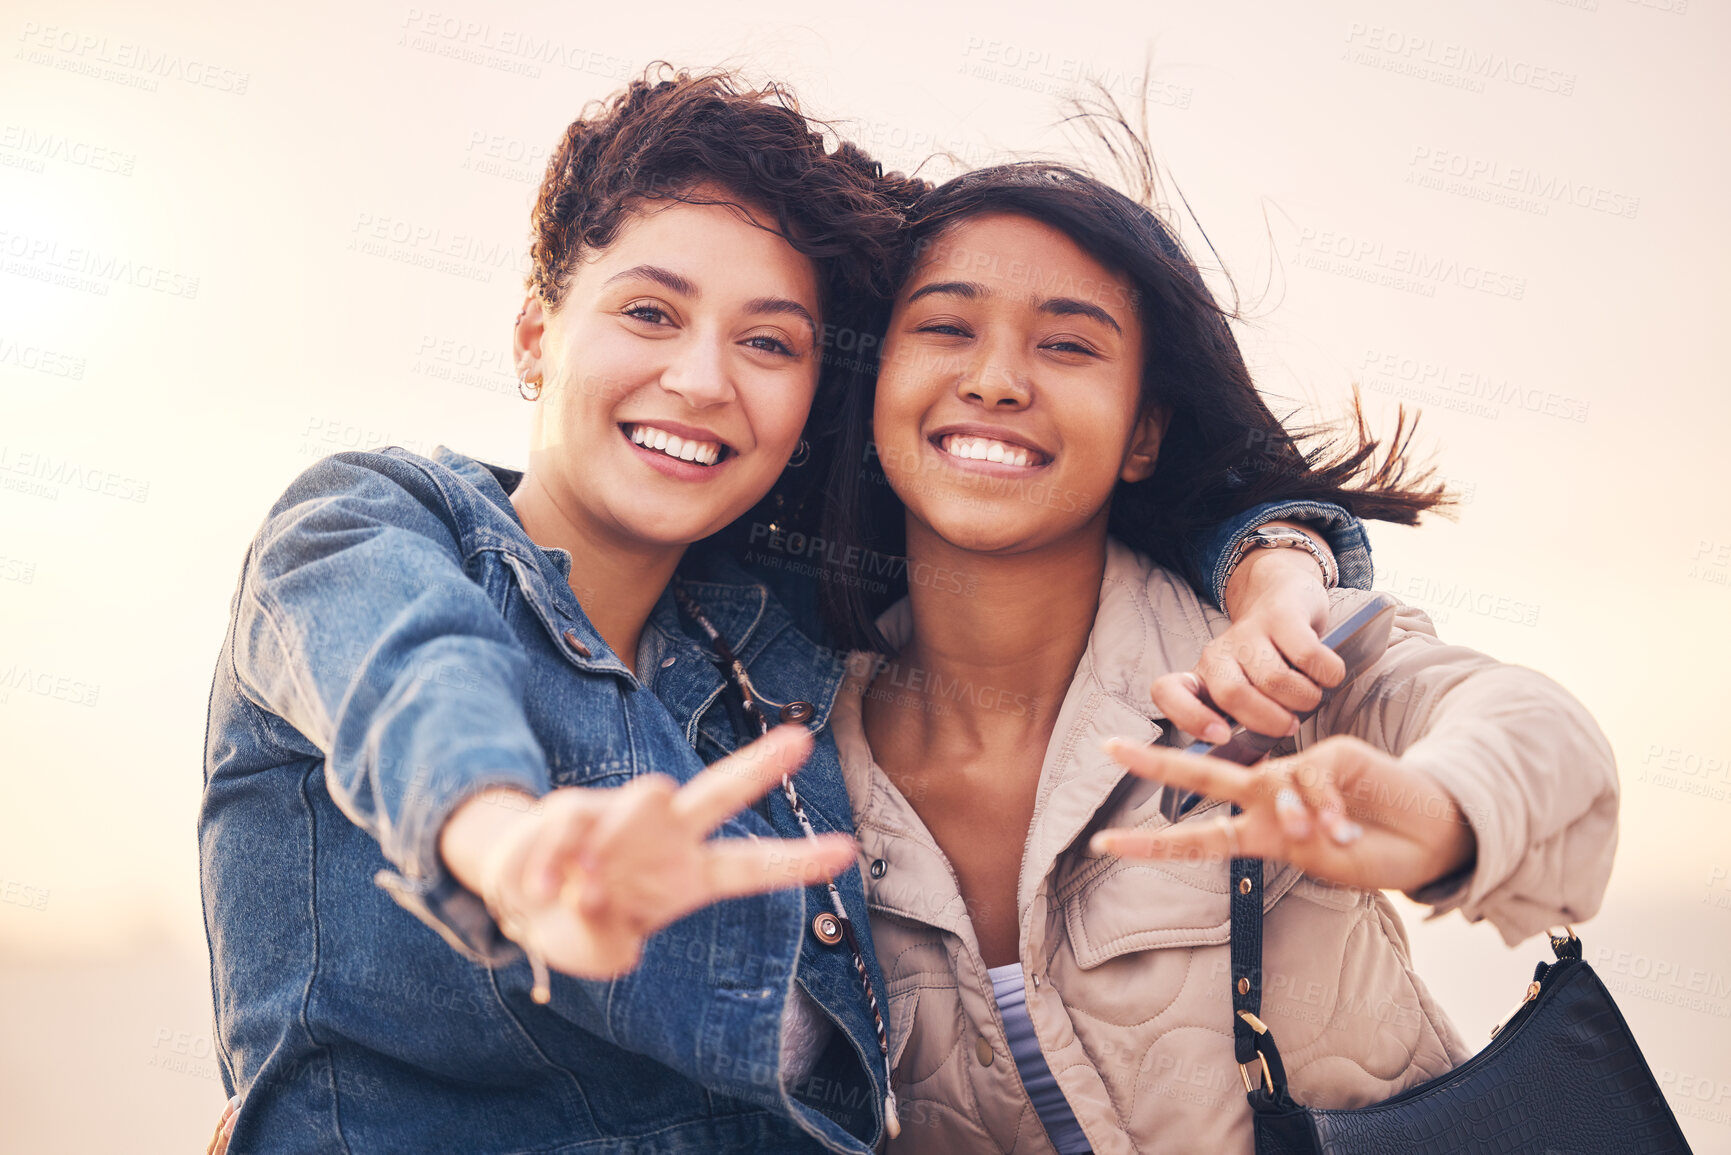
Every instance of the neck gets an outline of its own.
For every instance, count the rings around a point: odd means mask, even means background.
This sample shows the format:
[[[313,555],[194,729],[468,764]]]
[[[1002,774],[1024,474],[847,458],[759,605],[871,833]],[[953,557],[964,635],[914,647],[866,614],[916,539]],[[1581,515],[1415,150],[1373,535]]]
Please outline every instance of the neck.
[[[982,737],[1017,730],[1049,733],[1087,645],[1097,610],[1106,554],[1104,517],[1069,538],[1032,552],[1003,556],[975,553],[945,542],[925,526],[908,523],[910,604],[914,626],[912,640],[895,661],[907,670],[918,670],[932,693],[947,685],[991,687],[991,694],[961,695],[925,717],[946,729],[955,726]],[[1006,726],[1006,717],[1026,719],[1025,727]]]
[[[544,548],[561,547],[573,557],[569,583],[585,614],[611,650],[634,672],[638,645],[644,625],[684,554],[685,546],[645,542],[612,532],[579,510],[564,506],[533,473],[525,474],[510,499],[530,538]]]

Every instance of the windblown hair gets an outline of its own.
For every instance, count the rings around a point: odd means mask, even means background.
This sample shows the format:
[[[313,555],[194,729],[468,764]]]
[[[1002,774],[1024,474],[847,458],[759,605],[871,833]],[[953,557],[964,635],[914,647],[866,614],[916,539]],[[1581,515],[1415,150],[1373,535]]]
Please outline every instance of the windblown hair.
[[[1402,407],[1391,439],[1372,436],[1355,393],[1349,427],[1288,431],[1259,394],[1229,324],[1237,312],[1221,307],[1173,230],[1152,208],[1077,170],[1053,163],[1021,162],[972,171],[931,191],[914,207],[898,268],[898,283],[911,273],[922,255],[955,224],[986,213],[1023,215],[1060,230],[1086,252],[1132,284],[1143,337],[1142,404],[1171,410],[1154,474],[1139,483],[1119,483],[1110,498],[1109,534],[1198,584],[1203,584],[1191,543],[1197,532],[1267,500],[1332,501],[1362,518],[1414,524],[1422,513],[1453,501],[1429,469],[1413,469],[1408,460],[1415,425]],[[851,391],[833,454],[822,537],[837,558],[892,558],[905,552],[905,512],[889,486],[870,440],[875,374],[868,371],[866,386]],[[830,572],[823,586],[825,616],[850,646],[885,649],[872,620],[900,590],[874,593],[855,573]],[[1151,201],[1155,173],[1138,136],[1120,121],[1116,122],[1139,146],[1128,154],[1140,164],[1142,199]]]

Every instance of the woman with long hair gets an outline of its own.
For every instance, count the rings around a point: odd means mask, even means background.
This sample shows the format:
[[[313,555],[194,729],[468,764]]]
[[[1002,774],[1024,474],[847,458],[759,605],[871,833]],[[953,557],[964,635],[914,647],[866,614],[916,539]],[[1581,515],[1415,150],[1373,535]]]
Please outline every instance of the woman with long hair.
[[[886,613],[851,592],[831,606],[858,647],[832,719],[853,805],[876,947],[888,982],[893,1078],[905,1124],[895,1152],[1250,1152],[1250,1119],[1233,1044],[1233,986],[1260,982],[1263,1019],[1279,1038],[1294,1096],[1313,1106],[1361,1106],[1447,1071],[1471,1053],[1414,971],[1387,888],[1498,926],[1509,942],[1597,910],[1616,840],[1617,783],[1609,745],[1579,703],[1546,677],[1440,641],[1423,613],[1402,607],[1383,656],[1298,728],[1240,723],[1285,740],[1271,759],[1248,769],[1171,749],[1225,722],[1199,695],[1205,684],[1217,706],[1236,691],[1205,658],[1229,626],[1184,580],[1197,575],[1183,545],[1198,525],[1272,493],[1338,504],[1363,516],[1410,522],[1446,495],[1406,467],[1406,437],[1309,443],[1288,433],[1256,391],[1223,311],[1169,227],[1145,205],[1068,167],[1024,162],[970,173],[938,188],[916,205],[874,387],[855,396],[835,474],[830,538],[848,551],[906,554],[911,572],[960,574],[962,580],[914,582]],[[1266,857],[1263,972],[1234,979],[1229,958],[1229,857]],[[1340,621],[1372,596],[1313,584],[1318,615]],[[1317,706],[1316,688],[1275,656],[1280,672]]]

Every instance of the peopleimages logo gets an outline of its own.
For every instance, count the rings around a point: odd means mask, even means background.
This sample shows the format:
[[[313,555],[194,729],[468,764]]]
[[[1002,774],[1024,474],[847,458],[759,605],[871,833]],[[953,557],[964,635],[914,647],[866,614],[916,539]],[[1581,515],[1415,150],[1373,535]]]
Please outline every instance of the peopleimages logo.
[[[508,271],[518,276],[526,275],[530,267],[527,253],[506,242],[486,240],[469,233],[448,232],[442,228],[387,215],[358,210],[347,245],[347,250],[477,281],[490,283],[496,271]]]
[[[1486,199],[1546,216],[1551,204],[1562,204],[1627,219],[1636,219],[1641,199],[1589,182],[1583,182],[1530,166],[1508,164],[1497,159],[1422,144],[1414,146],[1406,181],[1425,187]],[[1501,193],[1505,199],[1495,200]]]
[[[153,92],[158,90],[160,80],[177,80],[192,86],[234,95],[246,94],[251,74],[181,54],[78,30],[26,21],[18,39],[25,43],[29,62]]]
[[[1349,25],[1345,58],[1351,62],[1482,93],[1487,81],[1496,81],[1564,96],[1573,95],[1577,75],[1504,54],[1386,26],[1354,22]]]
[[[0,154],[14,154],[35,171],[43,171],[47,162],[54,162],[122,176],[131,176],[138,158],[134,154],[76,139],[61,133],[37,131],[24,125],[9,122],[0,132]],[[4,155],[0,155],[0,164],[10,163]]]
[[[492,23],[438,11],[409,7],[401,23],[398,44],[419,51],[506,72],[539,79],[542,64],[622,82],[628,79],[633,68],[629,60],[534,31],[497,26]]]
[[[1528,387],[1510,380],[1506,375],[1371,347],[1366,349],[1359,365],[1365,387],[1370,390],[1491,418],[1499,416],[1504,406],[1531,414],[1554,417],[1575,422],[1586,422],[1590,407],[1590,402],[1551,390]]]
[[[1303,267],[1434,297],[1436,285],[1445,284],[1510,300],[1523,300],[1527,283],[1526,278],[1475,263],[1428,253],[1415,248],[1389,246],[1379,240],[1336,231],[1302,227],[1299,235],[1297,264]]]
[[[4,272],[59,286],[106,296],[111,285],[122,284],[189,300],[198,298],[200,278],[160,265],[135,261],[120,254],[84,245],[64,245],[56,238],[0,230],[0,257],[5,258]]]
[[[35,487],[43,491],[36,495],[57,499],[60,485],[123,500],[142,503],[148,499],[150,483],[109,470],[89,466],[69,458],[27,450],[22,451],[0,442],[0,482],[10,489],[15,487],[12,482]]]

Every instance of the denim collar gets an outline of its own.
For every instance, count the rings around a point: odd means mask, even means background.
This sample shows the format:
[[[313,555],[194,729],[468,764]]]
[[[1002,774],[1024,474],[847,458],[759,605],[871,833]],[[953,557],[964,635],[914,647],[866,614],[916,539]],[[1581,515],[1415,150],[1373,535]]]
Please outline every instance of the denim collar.
[[[585,668],[631,677],[628,667],[612,653],[588,619],[569,586],[573,558],[562,547],[543,548],[530,539],[509,497],[524,478],[523,472],[480,461],[441,445],[434,450],[432,461],[463,483],[462,487],[440,483],[448,503],[469,529],[465,553],[488,548],[510,553],[538,571],[548,567],[558,576],[555,581],[540,573],[546,596],[555,616],[548,624],[574,630],[592,656],[577,662]],[[681,564],[679,578],[736,653],[745,659],[769,605],[767,590],[738,567],[698,548]],[[670,591],[663,592],[648,622],[670,639],[709,654],[709,649],[683,622]]]

